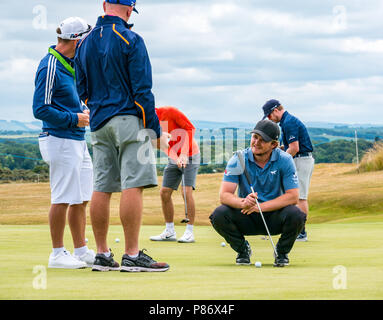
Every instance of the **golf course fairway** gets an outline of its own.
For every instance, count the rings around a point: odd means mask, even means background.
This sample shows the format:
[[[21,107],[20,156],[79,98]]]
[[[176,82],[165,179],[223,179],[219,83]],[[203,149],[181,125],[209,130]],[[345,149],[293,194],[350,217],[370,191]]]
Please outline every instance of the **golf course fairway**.
[[[47,269],[48,258],[51,251],[48,225],[0,225],[0,265],[2,272],[0,279],[0,300],[17,299],[43,300],[47,299],[166,300],[205,300],[322,299],[336,300],[353,299],[383,299],[383,222],[353,222],[341,223],[307,224],[309,242],[297,242],[289,256],[291,265],[280,269],[273,267],[273,254],[270,242],[263,240],[258,236],[247,237],[253,249],[252,266],[235,266],[236,253],[229,246],[221,247],[222,238],[210,226],[195,226],[196,242],[191,244],[152,242],[148,238],[163,231],[163,226],[142,226],[140,238],[140,246],[147,249],[150,256],[159,261],[164,261],[170,264],[170,270],[163,273],[147,273],[93,272],[89,269],[75,270]],[[122,226],[112,225],[109,230],[108,239],[116,260],[120,263],[124,248]],[[68,226],[65,232],[65,248],[73,253],[73,247]],[[88,248],[96,249],[91,227],[87,226]],[[184,230],[184,226],[176,226],[177,235],[181,236]],[[262,262],[262,267],[257,269],[254,265],[256,261]],[[122,239],[121,243],[114,243],[116,238]],[[279,239],[275,236],[274,243]]]

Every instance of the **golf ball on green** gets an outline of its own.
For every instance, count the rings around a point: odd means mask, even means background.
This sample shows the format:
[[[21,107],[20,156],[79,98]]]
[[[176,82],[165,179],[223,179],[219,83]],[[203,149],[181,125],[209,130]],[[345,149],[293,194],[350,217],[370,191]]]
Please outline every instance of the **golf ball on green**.
[[[118,239],[117,237],[115,240],[116,243],[119,243],[120,241],[119,237]]]
[[[225,241],[224,243],[223,241],[221,244],[221,247],[225,247],[226,245]]]
[[[257,261],[256,263],[255,261],[255,267],[260,268],[261,268],[262,265],[261,262]]]

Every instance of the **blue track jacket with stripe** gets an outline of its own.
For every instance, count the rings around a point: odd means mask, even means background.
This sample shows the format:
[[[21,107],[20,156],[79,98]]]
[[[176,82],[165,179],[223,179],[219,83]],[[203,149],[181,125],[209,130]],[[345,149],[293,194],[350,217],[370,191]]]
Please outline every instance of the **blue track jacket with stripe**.
[[[118,16],[100,16],[94,28],[82,41],[78,46],[76,53],[75,60],[77,90],[82,101],[85,101],[90,111],[90,125],[91,131],[95,131],[103,127],[112,117],[120,115],[133,115],[142,119],[145,128],[153,130],[158,138],[161,133],[160,125],[155,110],[155,100],[152,91],[152,69],[144,41],[139,35],[130,30],[131,26]]]
[[[77,113],[83,113],[83,108],[80,99],[77,93],[74,79],[72,74],[52,54],[48,53],[41,61],[38,68],[35,79],[35,89],[33,101],[33,113],[36,118],[43,121],[43,131],[55,137],[77,140],[84,140],[85,132],[85,128],[81,128],[77,127],[78,121]],[[73,64],[73,60],[66,57],[60,54],[68,63]],[[50,47],[55,49],[55,46]]]

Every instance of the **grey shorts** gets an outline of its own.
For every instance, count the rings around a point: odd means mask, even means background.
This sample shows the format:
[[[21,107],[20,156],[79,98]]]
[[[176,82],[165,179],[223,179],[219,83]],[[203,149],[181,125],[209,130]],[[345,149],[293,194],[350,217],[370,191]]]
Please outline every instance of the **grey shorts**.
[[[149,136],[141,133],[145,132],[141,119],[131,115],[125,115],[121,116],[116,116],[111,119],[100,129],[91,133],[93,152],[94,180],[94,191],[105,192],[110,193],[132,188],[147,188],[157,186],[157,178],[154,153]]]
[[[306,157],[298,157],[294,158],[295,165],[296,165],[299,183],[299,199],[302,200],[307,200],[308,198],[309,188],[312,174],[314,167],[315,160],[312,156],[308,156]]]
[[[182,169],[178,168],[177,164],[173,160],[169,158],[169,161],[163,172],[163,179],[162,186],[173,189],[173,190],[177,190],[182,179]],[[196,178],[200,164],[200,153],[189,158],[189,162],[184,169],[185,186],[191,186],[195,191],[196,183]]]

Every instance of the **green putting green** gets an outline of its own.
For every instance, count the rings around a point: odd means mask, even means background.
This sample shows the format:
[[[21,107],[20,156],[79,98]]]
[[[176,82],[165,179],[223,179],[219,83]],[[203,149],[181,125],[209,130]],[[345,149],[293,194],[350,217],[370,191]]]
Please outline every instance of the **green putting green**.
[[[139,246],[148,249],[148,254],[157,260],[168,262],[171,266],[169,271],[162,273],[147,273],[93,272],[89,269],[75,270],[47,269],[48,259],[51,249],[48,225],[0,225],[0,299],[30,299],[34,300],[57,299],[189,300],[194,299],[202,300],[311,299],[383,299],[383,222],[355,222],[351,223],[311,224],[307,225],[309,241],[296,243],[290,255],[290,266],[282,268],[273,267],[273,251],[269,241],[262,240],[260,236],[247,237],[253,249],[252,266],[235,266],[236,253],[229,246],[221,247],[222,238],[209,226],[195,226],[196,242],[191,244],[151,242],[148,238],[163,231],[163,226],[142,226]],[[111,226],[108,234],[109,245],[114,253],[116,259],[119,263],[124,250],[123,232],[121,226]],[[68,226],[65,233],[65,245],[68,251],[74,251]],[[88,247],[95,250],[95,244],[90,225],[87,226]],[[185,226],[176,226],[178,237],[182,235]],[[254,265],[256,261],[262,262],[262,267],[257,269]],[[114,238],[121,238],[121,243],[115,243]],[[279,237],[273,237],[275,244]]]

